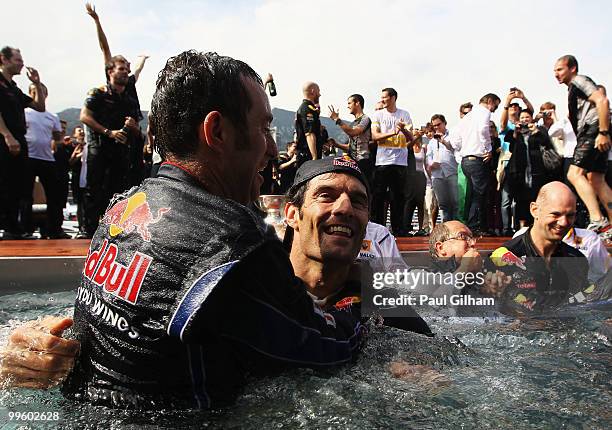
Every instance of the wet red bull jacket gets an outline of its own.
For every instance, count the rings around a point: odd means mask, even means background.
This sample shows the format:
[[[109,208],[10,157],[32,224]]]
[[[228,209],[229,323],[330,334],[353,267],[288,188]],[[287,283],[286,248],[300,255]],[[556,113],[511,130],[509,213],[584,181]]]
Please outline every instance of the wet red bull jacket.
[[[146,179],[142,185],[114,198],[93,238],[76,298],[74,330],[82,348],[76,367],[63,387],[65,395],[98,403],[127,408],[207,408],[233,400],[248,374],[270,373],[289,366],[328,367],[350,362],[358,350],[363,329],[358,317],[343,311],[324,311],[311,300],[303,284],[294,274],[287,254],[273,232],[266,228],[258,216],[242,205],[207,193],[189,173],[177,165],[163,164],[157,178]]]
[[[550,268],[536,250],[530,237],[530,228],[527,232],[507,242],[493,252],[485,262],[485,268],[489,271],[499,270],[512,277],[511,283],[506,287],[501,298],[496,300],[498,308],[506,314],[519,315],[533,315],[545,312],[552,312],[568,304],[584,302],[585,296],[583,292],[588,288],[588,261],[580,251],[560,241],[551,259]]]

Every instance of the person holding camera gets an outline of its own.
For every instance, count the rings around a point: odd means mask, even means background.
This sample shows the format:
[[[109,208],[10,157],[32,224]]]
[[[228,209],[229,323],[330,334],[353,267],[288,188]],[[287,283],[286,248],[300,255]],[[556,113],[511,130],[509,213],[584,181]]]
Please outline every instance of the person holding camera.
[[[507,167],[507,178],[508,184],[516,201],[516,217],[519,221],[521,227],[529,225],[532,221],[528,205],[535,200],[541,187],[547,183],[556,179],[556,172],[548,169],[545,165],[542,153],[542,148],[548,149],[552,148],[552,143],[546,129],[536,124],[530,111],[524,108],[519,115],[519,122],[512,133],[506,134],[505,139],[509,145],[509,149],[512,154]]]
[[[455,151],[450,143],[449,133],[446,127],[447,122],[443,114],[436,114],[431,117],[431,121],[434,131],[433,139],[429,142],[427,151],[426,168],[432,179],[432,186],[442,213],[442,220],[445,222],[458,219],[458,178],[457,173],[458,165],[455,155]]]

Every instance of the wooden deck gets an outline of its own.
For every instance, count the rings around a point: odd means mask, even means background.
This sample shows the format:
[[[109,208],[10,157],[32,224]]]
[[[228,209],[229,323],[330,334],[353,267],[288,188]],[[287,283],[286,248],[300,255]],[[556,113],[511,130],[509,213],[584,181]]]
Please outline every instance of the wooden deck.
[[[0,241],[0,258],[15,257],[84,257],[88,254],[89,240],[84,239],[70,240],[65,240],[32,240]],[[428,252],[428,237],[397,238],[398,246],[401,252]],[[479,250],[492,250],[498,247],[509,238],[494,237],[490,238],[483,238],[476,243]]]

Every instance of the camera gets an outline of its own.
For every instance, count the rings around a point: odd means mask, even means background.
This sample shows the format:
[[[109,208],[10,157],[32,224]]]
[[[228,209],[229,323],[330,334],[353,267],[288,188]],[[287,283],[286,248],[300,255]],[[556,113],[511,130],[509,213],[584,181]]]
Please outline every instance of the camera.
[[[529,128],[528,124],[524,124],[523,123],[519,124],[519,129],[522,130],[527,130]]]
[[[439,140],[443,137],[443,135],[438,133],[436,133],[433,135],[434,139]]]
[[[551,114],[551,112],[547,111],[542,111],[541,114],[542,117],[549,117]]]
[[[511,87],[510,90],[510,92],[514,92],[518,91],[518,88],[515,87]]]

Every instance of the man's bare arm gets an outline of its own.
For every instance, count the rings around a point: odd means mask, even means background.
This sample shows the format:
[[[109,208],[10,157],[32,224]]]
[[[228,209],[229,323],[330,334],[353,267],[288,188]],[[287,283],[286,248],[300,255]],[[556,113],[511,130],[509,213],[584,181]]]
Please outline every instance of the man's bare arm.
[[[313,133],[306,133],[305,135],[310,152],[313,160],[317,159],[316,138],[315,134]]]
[[[143,69],[146,61],[149,57],[148,55],[139,55],[137,60],[135,69],[133,73],[136,81],[138,80],[139,76]]]
[[[90,3],[86,3],[86,10],[88,14],[93,18],[96,25],[97,37],[98,37],[99,45],[102,51],[105,65],[110,62],[111,57],[112,57],[110,49],[107,38],[103,30],[97,13],[94,6]]]
[[[109,130],[101,124],[95,120],[91,111],[87,107],[83,107],[80,114],[80,121],[87,125],[94,131],[99,134],[103,134],[122,143],[127,143],[127,135],[123,131],[119,130]]]
[[[0,353],[0,382],[3,387],[49,388],[62,382],[73,367],[75,358],[79,350],[79,341],[61,338],[63,331],[72,326],[72,319],[61,317],[46,316],[40,320],[30,321],[17,328],[10,334],[8,345]]]
[[[609,101],[602,89],[598,89],[587,99],[595,104],[598,112],[599,122],[599,131],[607,131],[608,135],[597,134],[595,146],[599,151],[606,151],[610,149],[611,145],[611,140],[609,127],[610,123],[609,110]]]
[[[372,126],[371,133],[372,131],[372,140],[377,141],[384,140],[390,137],[396,136],[397,135],[397,131],[386,133],[382,133],[379,126]]]
[[[1,112],[0,114],[0,134],[4,137],[5,143],[9,150],[10,154],[14,156],[19,154],[21,150],[19,142],[16,140],[6,125],[4,121]]]

